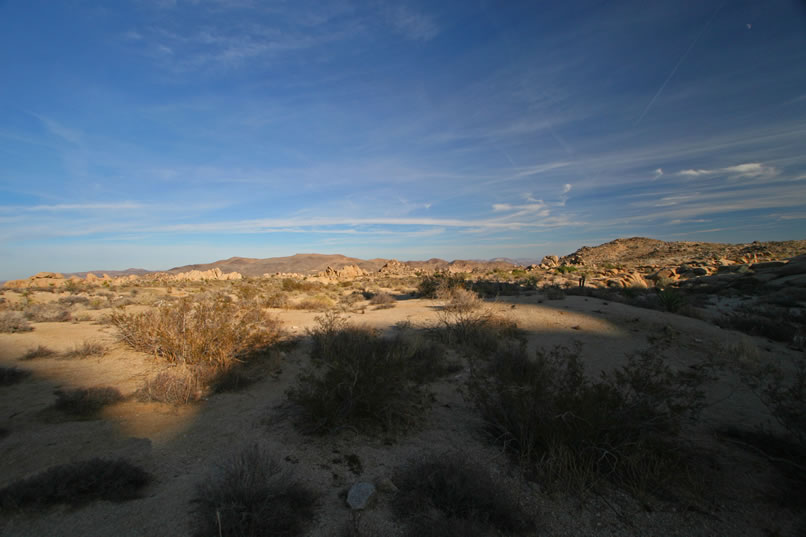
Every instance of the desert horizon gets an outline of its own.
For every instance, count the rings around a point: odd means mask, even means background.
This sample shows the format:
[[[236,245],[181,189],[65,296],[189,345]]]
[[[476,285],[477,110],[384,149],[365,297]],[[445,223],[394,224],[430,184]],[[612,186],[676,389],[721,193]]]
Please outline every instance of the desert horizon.
[[[368,261],[340,256],[305,255],[269,260],[237,258],[143,274],[70,276],[44,272],[0,287],[0,530],[9,535],[258,535],[364,536],[467,535],[798,535],[803,529],[803,360],[806,343],[806,240],[736,244],[670,242],[632,236],[522,266],[500,261]],[[300,270],[258,274],[268,267]]]

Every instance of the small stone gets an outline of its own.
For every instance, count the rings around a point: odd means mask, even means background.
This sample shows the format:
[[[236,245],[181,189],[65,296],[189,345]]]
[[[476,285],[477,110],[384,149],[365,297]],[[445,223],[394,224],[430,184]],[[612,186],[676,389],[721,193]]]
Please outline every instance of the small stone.
[[[362,510],[368,507],[375,495],[376,491],[375,485],[368,482],[358,482],[351,487],[347,496],[347,503],[350,508],[354,510]]]
[[[386,493],[395,493],[399,490],[397,486],[387,477],[383,477],[376,480],[376,486],[379,491]]]

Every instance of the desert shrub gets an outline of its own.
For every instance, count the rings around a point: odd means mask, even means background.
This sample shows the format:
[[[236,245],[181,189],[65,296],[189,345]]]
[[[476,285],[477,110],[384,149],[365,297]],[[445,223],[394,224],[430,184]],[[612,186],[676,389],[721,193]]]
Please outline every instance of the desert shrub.
[[[66,358],[86,358],[96,356],[100,357],[107,353],[107,347],[103,344],[99,342],[90,340],[85,340],[79,345],[75,345],[71,350],[67,351],[62,355]]]
[[[499,344],[509,339],[522,339],[523,335],[515,322],[488,312],[487,310],[443,310],[438,313],[438,319],[436,325],[430,330],[433,337],[449,346],[459,347],[471,353],[485,355],[493,353],[498,348]]]
[[[603,478],[638,494],[649,494],[662,490],[670,494],[676,479],[686,474],[686,462],[676,441],[683,419],[696,417],[703,406],[702,384],[708,377],[703,370],[674,372],[666,366],[661,355],[653,350],[630,356],[624,366],[593,381],[586,377],[578,350],[558,347],[549,352],[538,351],[534,360],[530,359],[523,348],[511,346],[498,352],[488,364],[473,369],[467,392],[484,419],[489,438],[502,445],[529,474],[557,490],[585,491]]]
[[[726,347],[724,354],[729,358],[724,364],[737,373],[742,381],[759,399],[768,409],[773,418],[779,423],[792,439],[806,450],[806,352],[790,367],[784,368],[782,364],[762,360],[757,347],[745,338]]]
[[[548,300],[564,300],[566,296],[567,291],[563,290],[560,286],[556,285],[551,285],[543,288],[543,292]]]
[[[669,287],[661,289],[657,293],[657,299],[662,309],[669,312],[678,312],[686,303],[685,297],[677,290],[674,288]]]
[[[412,350],[398,339],[392,340],[385,339],[372,329],[347,325],[342,317],[328,315],[317,318],[319,327],[311,333],[313,342],[311,355],[314,366],[302,372],[288,394],[289,399],[299,405],[302,410],[301,424],[308,432],[321,433],[349,427],[364,431],[379,429],[394,431],[404,429],[412,425],[425,409],[426,405],[423,391],[414,380],[415,369],[409,359]]]
[[[561,274],[565,274],[577,272],[578,268],[574,266],[570,265],[565,265],[558,267],[555,269],[557,273]]]
[[[283,292],[278,292],[270,294],[264,301],[264,306],[270,308],[284,309],[289,307],[289,299],[287,294]]]
[[[424,298],[437,298],[439,292],[445,292],[450,289],[465,286],[465,279],[463,275],[456,275],[438,272],[432,275],[426,275],[421,277],[417,285],[417,294]]]
[[[67,390],[57,390],[55,394],[57,398],[53,406],[57,410],[76,417],[94,417],[104,406],[122,401],[124,398],[118,389],[108,386],[100,387],[78,388]]]
[[[482,465],[474,464],[459,454],[431,457],[410,463],[398,471],[393,480],[400,491],[392,505],[395,515],[408,526],[407,535],[443,537],[447,535],[486,536],[521,533],[532,529],[534,524],[522,509],[512,491],[493,479]]]
[[[77,304],[86,305],[89,303],[89,298],[84,296],[72,295],[68,296],[59,298],[57,302],[62,305],[69,306],[73,306]]]
[[[750,335],[756,335],[787,343],[793,342],[798,334],[806,328],[806,314],[787,308],[782,308],[769,305],[748,305],[739,308],[717,321],[720,326],[737,330]]]
[[[299,280],[288,278],[284,278],[281,283],[281,287],[283,291],[294,291],[309,292],[322,289],[325,286],[319,282]]]
[[[282,335],[279,321],[254,304],[244,307],[222,300],[194,302],[188,299],[181,299],[173,303],[164,304],[156,311],[133,314],[117,311],[112,313],[110,320],[118,330],[123,341],[136,350],[151,353],[173,364],[203,365],[216,370],[226,369],[234,361],[266,348],[278,342]]]
[[[0,366],[0,386],[6,386],[18,383],[19,382],[31,375],[31,371],[26,370],[13,367],[4,367]]]
[[[24,332],[33,330],[33,328],[21,312],[15,311],[4,311],[0,313],[0,333],[13,333]]]
[[[65,322],[71,320],[70,312],[61,307],[57,304],[51,303],[36,303],[26,306],[23,312],[24,316],[29,320],[35,322]]]
[[[438,298],[448,301],[443,308],[447,311],[460,314],[467,313],[480,308],[483,304],[476,293],[461,287],[440,289],[437,293]]]
[[[147,472],[123,459],[106,460],[97,458],[52,467],[39,474],[13,483],[0,491],[0,507],[4,510],[25,510],[41,508],[61,504],[77,507],[98,500],[121,502],[138,498],[141,490],[150,482],[151,477]]]
[[[173,372],[164,371],[145,381],[143,385],[135,394],[140,401],[152,401],[178,405],[184,404],[198,400],[202,397],[204,390],[203,382],[209,377],[209,371],[195,372],[191,369],[183,369]]]
[[[39,346],[30,349],[22,356],[21,360],[27,360],[44,357],[49,357],[54,355],[55,351],[44,345],[37,345]]]
[[[314,311],[324,311],[333,308],[335,304],[333,300],[326,296],[322,295],[317,295],[312,297],[307,297],[292,306],[295,309]]]
[[[395,303],[395,298],[391,295],[385,292],[381,292],[374,294],[369,300],[370,305],[391,305]]]
[[[198,486],[196,497],[195,535],[202,536],[222,535],[239,537],[280,536],[292,537],[303,534],[313,519],[318,495],[296,480],[263,450],[254,445],[222,463],[216,472]]]

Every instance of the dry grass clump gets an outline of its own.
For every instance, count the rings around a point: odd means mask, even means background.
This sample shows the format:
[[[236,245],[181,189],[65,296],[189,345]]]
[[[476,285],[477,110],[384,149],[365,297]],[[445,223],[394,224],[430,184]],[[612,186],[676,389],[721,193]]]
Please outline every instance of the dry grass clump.
[[[203,365],[217,371],[226,369],[235,361],[277,343],[282,337],[280,321],[253,304],[243,308],[227,300],[206,300],[195,302],[185,298],[172,303],[162,305],[158,310],[136,314],[129,314],[117,311],[112,313],[110,320],[120,333],[122,340],[134,349],[155,355],[172,364]]]
[[[105,355],[108,349],[105,345],[99,342],[90,340],[85,340],[79,345],[74,346],[71,350],[67,351],[63,354],[63,358],[73,359],[77,358],[79,359],[93,357],[99,357]]]
[[[67,390],[57,390],[55,394],[57,398],[53,406],[57,410],[72,416],[88,418],[93,417],[105,406],[125,400],[123,396],[118,389],[107,386],[97,386],[99,387],[79,388]]]
[[[239,537],[282,536],[291,537],[303,535],[313,520],[317,498],[317,494],[297,481],[260,447],[255,445],[244,450],[220,465],[216,473],[199,485],[194,501],[196,505],[195,530],[194,535],[201,537],[220,535]]]
[[[500,444],[523,466],[527,473],[556,490],[584,492],[603,479],[641,496],[661,493],[674,497],[676,490],[686,490],[685,476],[690,474],[690,463],[683,454],[678,436],[683,420],[696,417],[703,406],[702,385],[708,374],[695,371],[673,372],[665,364],[661,355],[653,350],[630,356],[626,365],[594,381],[587,378],[578,352],[559,347],[549,352],[538,351],[535,359],[530,359],[522,347],[510,347],[497,352],[488,364],[473,370],[468,386],[469,395],[483,417],[490,440]]]
[[[16,384],[31,375],[31,371],[26,370],[13,367],[0,367],[0,386],[6,386]]]
[[[392,432],[405,429],[415,423],[427,407],[424,391],[416,379],[425,377],[426,373],[417,364],[428,360],[425,356],[413,361],[411,357],[422,350],[407,344],[403,338],[386,339],[370,328],[351,326],[342,318],[334,314],[327,314],[317,318],[318,328],[311,332],[313,367],[300,374],[295,385],[288,393],[288,398],[302,408],[302,425],[308,432],[321,433],[335,431],[346,427],[366,432],[379,429]],[[442,354],[431,357],[432,363],[437,363]]]
[[[437,293],[437,297],[447,301],[443,310],[460,314],[464,314],[480,308],[484,303],[475,292],[466,289],[462,287],[453,287],[451,288],[440,289]]]
[[[483,467],[472,463],[457,453],[428,458],[410,464],[399,470],[393,480],[400,491],[393,504],[393,510],[396,516],[407,525],[407,535],[411,537],[480,536],[511,535],[524,533],[534,528],[534,523],[522,509],[512,491],[493,479]]]
[[[290,303],[289,298],[287,294],[283,292],[276,292],[267,296],[265,300],[263,305],[268,308],[283,309],[288,308]]]
[[[55,355],[56,353],[55,351],[44,345],[37,345],[39,346],[30,349],[22,356],[21,360],[28,360],[45,357],[49,357]]]
[[[23,314],[17,311],[2,311],[0,314],[0,333],[14,333],[31,331],[33,328]]]
[[[120,502],[138,498],[140,491],[151,481],[151,476],[144,470],[123,459],[106,460],[99,458],[52,467],[39,474],[13,483],[0,491],[0,509],[6,511],[38,509],[60,504],[78,507],[97,500]]]

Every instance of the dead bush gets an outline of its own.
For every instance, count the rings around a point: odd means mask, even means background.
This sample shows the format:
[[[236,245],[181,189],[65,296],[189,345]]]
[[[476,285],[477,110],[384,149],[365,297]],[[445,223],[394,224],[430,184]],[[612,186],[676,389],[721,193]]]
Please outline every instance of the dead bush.
[[[152,401],[178,405],[186,404],[201,399],[204,392],[203,380],[208,379],[208,374],[199,374],[187,369],[181,369],[173,372],[166,371],[161,372],[151,379],[147,380],[144,384],[136,393],[137,398],[142,401]]]
[[[413,537],[425,536],[442,537],[449,535],[473,536],[510,535],[524,533],[534,528],[534,523],[520,506],[517,498],[512,491],[493,479],[482,465],[474,464],[458,453],[427,458],[410,463],[398,471],[392,480],[400,490],[392,506],[396,517],[407,525],[407,535]]]
[[[95,417],[100,410],[105,406],[122,401],[124,398],[118,389],[108,386],[100,387],[78,388],[67,390],[57,390],[55,394],[57,398],[53,406],[57,410],[75,417],[88,418]]]
[[[133,314],[116,311],[112,313],[110,320],[118,330],[123,341],[136,350],[153,354],[173,364],[202,365],[217,370],[227,369],[233,362],[277,343],[282,338],[281,322],[254,304],[244,307],[222,300],[195,302],[188,299],[181,299],[176,302],[162,305],[157,311]]]
[[[483,305],[483,301],[479,298],[477,294],[462,287],[451,287],[453,288],[440,289],[437,294],[438,298],[445,300],[447,302],[443,308],[447,311],[461,314],[470,312],[479,308]]]
[[[335,305],[334,301],[328,297],[323,295],[318,295],[311,297],[307,297],[296,303],[291,305],[293,309],[313,311],[324,311],[332,309]]]
[[[202,537],[221,535],[240,537],[279,536],[293,537],[304,534],[314,518],[317,494],[297,481],[260,447],[256,445],[245,449],[219,466],[216,472],[198,486],[196,497],[195,535]]]
[[[626,365],[594,381],[587,378],[577,350],[558,347],[549,352],[538,351],[534,360],[530,359],[523,348],[511,346],[496,353],[489,363],[473,369],[467,392],[484,419],[489,439],[503,446],[530,475],[556,490],[584,492],[603,479],[643,497],[662,492],[668,496],[687,485],[681,478],[692,472],[677,437],[684,418],[696,418],[703,405],[702,385],[707,379],[707,373],[700,370],[674,372],[666,366],[660,353],[650,350],[629,357]]]
[[[89,297],[74,295],[64,297],[60,297],[57,302],[62,305],[69,306],[73,306],[77,304],[88,305],[89,301]]]
[[[61,504],[78,507],[97,500],[120,502],[138,498],[141,490],[150,482],[151,477],[147,472],[123,459],[106,460],[98,458],[51,467],[39,474],[13,483],[0,491],[0,508],[5,511],[31,510]]]
[[[0,333],[13,333],[24,332],[33,330],[33,328],[22,313],[17,311],[2,311],[0,314]]]

